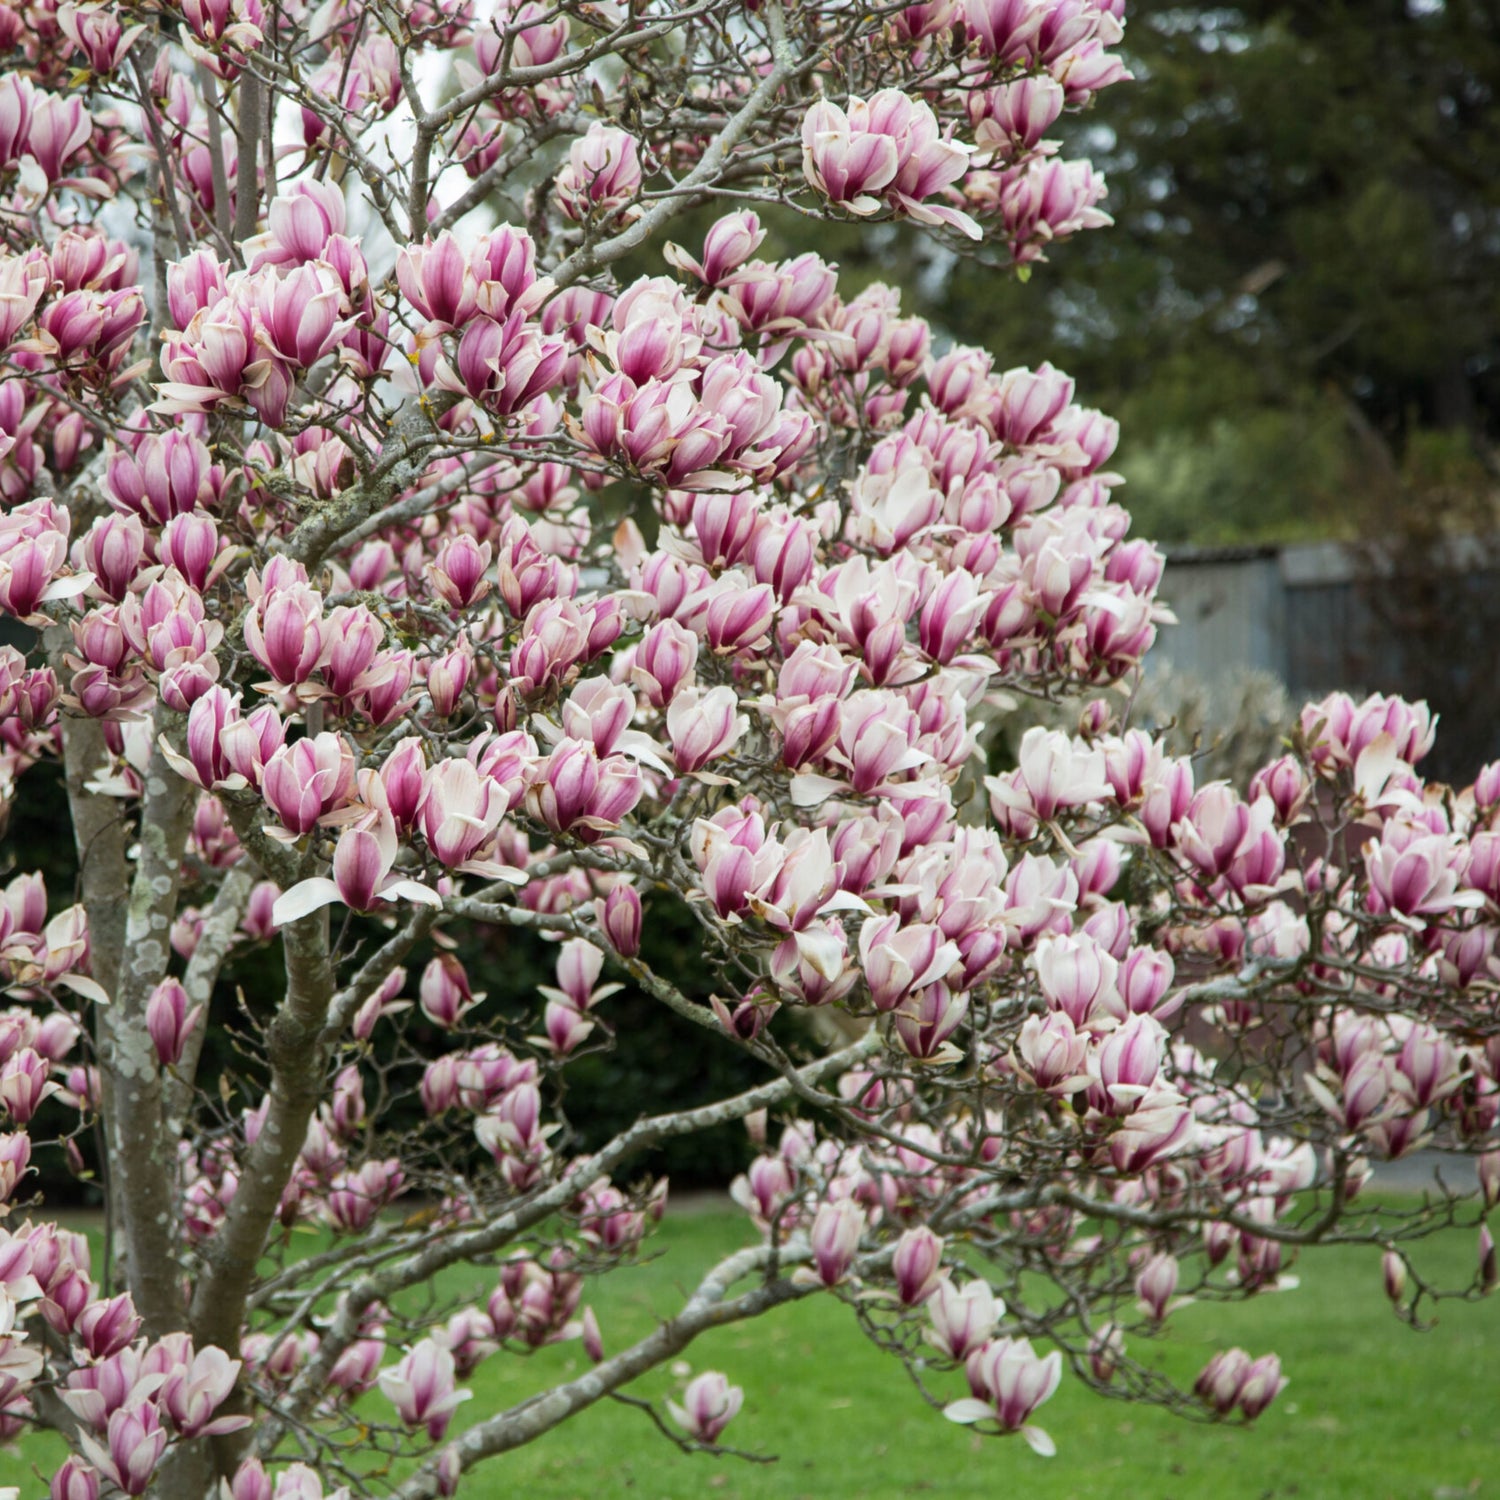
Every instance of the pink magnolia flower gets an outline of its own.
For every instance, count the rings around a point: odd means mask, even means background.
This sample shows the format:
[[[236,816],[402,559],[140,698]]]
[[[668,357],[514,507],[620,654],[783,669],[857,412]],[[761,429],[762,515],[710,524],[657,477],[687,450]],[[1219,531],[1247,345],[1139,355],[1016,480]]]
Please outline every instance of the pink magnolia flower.
[[[501,322],[481,315],[468,322],[459,343],[453,370],[440,363],[437,373],[440,385],[480,400],[500,414],[510,415],[559,384],[567,358],[567,348],[561,339],[542,334],[538,327],[527,322],[524,312],[518,308]]]
[[[1098,1155],[1120,1174],[1134,1175],[1163,1159],[1191,1148],[1195,1129],[1192,1111],[1181,1097],[1167,1091],[1157,1091],[1147,1097],[1125,1121],[1110,1132]]]
[[[969,1011],[969,997],[965,992],[952,990],[946,982],[938,981],[925,987],[909,998],[894,1012],[894,1038],[914,1058],[929,1060],[945,1056],[956,1059],[957,1051],[948,1041],[963,1023]]]
[[[105,1359],[127,1347],[140,1329],[141,1323],[129,1294],[125,1293],[106,1301],[94,1301],[85,1307],[73,1324],[72,1332],[95,1359]]]
[[[230,78],[235,73],[231,49],[254,50],[262,44],[264,18],[259,0],[186,0],[183,13],[188,26],[187,46],[194,57],[221,77]]]
[[[738,1175],[731,1184],[730,1192],[734,1200],[761,1224],[769,1223],[788,1203],[794,1191],[795,1179],[793,1169],[783,1156],[757,1156],[745,1173]]]
[[[1089,1103],[1103,1113],[1111,1115],[1128,1115],[1150,1094],[1160,1075],[1166,1032],[1159,1022],[1147,1015],[1133,1015],[1105,1038],[1094,1058],[1098,1080],[1089,1092]]]
[[[667,726],[674,762],[680,771],[687,773],[699,771],[711,760],[728,753],[744,735],[749,725],[748,717],[736,713],[738,700],[732,688],[725,686],[707,690],[691,688],[677,694],[667,708]]]
[[[663,620],[646,632],[634,656],[631,671],[632,680],[644,693],[653,707],[664,708],[678,691],[692,682],[698,649],[697,637],[674,620]]]
[[[1214,1355],[1200,1373],[1194,1387],[1194,1392],[1220,1415],[1227,1415],[1238,1406],[1247,1419],[1253,1420],[1271,1403],[1288,1382],[1281,1374],[1279,1359],[1273,1354],[1253,1360],[1242,1349],[1234,1348]]]
[[[381,1391],[395,1406],[400,1417],[408,1426],[424,1426],[430,1439],[435,1442],[442,1438],[458,1405],[472,1397],[472,1391],[455,1389],[455,1361],[451,1352],[428,1337],[415,1345],[393,1369],[382,1371],[378,1378]]]
[[[33,256],[9,256],[0,261],[0,350],[11,344],[30,321],[48,283],[47,266],[43,259]]]
[[[334,1177],[326,1202],[327,1220],[336,1231],[358,1233],[368,1228],[382,1208],[399,1195],[406,1175],[396,1160],[370,1160],[356,1171],[339,1173]]]
[[[606,217],[629,205],[641,187],[643,175],[638,146],[634,137],[617,127],[594,122],[584,135],[573,140],[568,158],[556,175],[553,191],[556,201],[568,218],[580,222],[595,214]]]
[[[1033,0],[965,0],[964,15],[967,26],[979,45],[981,55],[1005,63],[1016,61],[1025,55],[1047,16],[1048,7]]]
[[[346,293],[340,280],[327,265],[305,264],[281,274],[268,270],[256,273],[253,280],[255,305],[258,316],[257,341],[279,359],[298,368],[309,368],[335,347],[348,325],[338,317]]]
[[[707,232],[701,260],[695,260],[675,245],[665,246],[664,256],[675,268],[694,276],[708,286],[718,287],[728,274],[736,270],[758,249],[766,234],[756,214],[750,211],[739,211],[719,219]]]
[[[322,627],[323,647],[320,669],[324,682],[338,699],[346,700],[363,687],[371,676],[385,633],[384,627],[376,616],[363,605],[353,607],[341,606],[333,610]]]
[[[427,689],[435,712],[441,718],[450,718],[456,711],[474,670],[475,660],[473,649],[466,636],[460,635],[457,644],[449,651],[429,663],[426,676]]]
[[[1119,970],[1118,962],[1092,937],[1081,935],[1043,938],[1036,946],[1034,964],[1042,990],[1050,1005],[1067,1015],[1076,1027],[1084,1027],[1099,1017],[1114,1014],[1117,1008],[1116,978]]]
[[[756,648],[767,637],[775,618],[775,596],[768,584],[743,586],[725,580],[708,598],[704,618],[704,635],[711,649],[717,654],[728,655]]]
[[[1484,898],[1479,891],[1460,889],[1462,849],[1457,838],[1427,831],[1418,825],[1394,819],[1386,823],[1380,838],[1368,841],[1363,850],[1372,910],[1411,919],[1434,917],[1457,908],[1482,906]]]
[[[434,858],[449,868],[490,874],[495,862],[479,859],[479,851],[490,842],[510,803],[504,789],[491,777],[483,776],[469,760],[452,758],[439,762],[426,773],[424,794],[418,814],[418,823]]]
[[[879,1011],[893,1010],[921,988],[949,974],[961,959],[957,945],[944,939],[940,928],[920,923],[903,925],[897,915],[882,918],[867,920],[861,927],[859,939],[860,961],[872,1001]]]
[[[994,1419],[1003,1431],[1020,1433],[1031,1448],[1041,1456],[1054,1456],[1056,1447],[1048,1434],[1028,1423],[1035,1410],[1055,1393],[1061,1378],[1061,1354],[1055,1350],[1044,1358],[1036,1355],[1028,1339],[1006,1338],[989,1343],[969,1356],[965,1367],[973,1396],[948,1404],[943,1415],[962,1424]]]
[[[93,574],[93,589],[112,602],[119,603],[128,593],[132,582],[145,562],[145,530],[139,515],[111,513],[96,520],[88,533],[75,547],[74,558]]]
[[[36,615],[42,603],[69,598],[83,592],[91,581],[89,574],[59,577],[66,564],[69,518],[67,510],[53,505],[49,500],[22,504],[0,518],[0,609],[24,620]]]
[[[566,15],[544,22],[551,13],[549,7],[534,0],[506,0],[488,26],[477,28],[474,40],[476,58],[483,73],[492,74],[498,71],[509,47],[511,66],[525,68],[544,66],[552,62],[564,51],[570,32],[570,23]]]
[[[204,1008],[201,1004],[189,1010],[187,994],[178,980],[169,977],[156,986],[147,1005],[146,1022],[158,1059],[163,1066],[175,1066],[180,1060],[188,1037],[202,1021]]]
[[[381,766],[379,773],[383,788],[385,805],[391,814],[398,831],[405,833],[415,826],[426,788],[426,764],[422,743],[417,737],[407,737],[400,740]]]
[[[989,89],[975,90],[968,95],[968,113],[974,132],[976,146],[981,150],[994,150],[1004,155],[1029,151],[1038,145],[1048,129],[1062,113],[1065,102],[1064,91],[1055,78],[1043,75],[1026,77]],[[976,12],[983,14],[990,10],[981,0]]]
[[[276,1477],[276,1491],[271,1500],[347,1500],[351,1493],[344,1485],[324,1496],[323,1483],[316,1473],[305,1464],[291,1464]]]
[[[1087,1064],[1090,1050],[1088,1033],[1075,1030],[1074,1022],[1065,1011],[1055,1011],[1046,1016],[1029,1016],[1023,1024],[1017,1039],[1016,1049],[1019,1060],[1038,1088],[1057,1095],[1071,1095],[1089,1084]]]
[[[600,927],[615,951],[623,958],[632,958],[639,954],[643,916],[640,896],[633,886],[621,883],[611,887],[607,896],[595,904],[595,912]]]
[[[369,911],[396,898],[439,908],[443,901],[436,891],[418,881],[394,874],[393,868],[399,851],[395,826],[390,814],[382,809],[342,831],[335,847],[331,877],[313,877],[298,883],[276,899],[271,918],[277,926],[293,922],[330,903],[339,902],[356,911]]]
[[[866,1225],[866,1215],[856,1202],[846,1198],[821,1204],[814,1218],[809,1234],[816,1278],[825,1286],[834,1286],[847,1275]]]
[[[945,1241],[924,1224],[904,1231],[897,1243],[892,1262],[892,1270],[900,1300],[905,1307],[918,1306],[934,1293],[945,1275],[941,1263]]]
[[[260,777],[262,795],[289,834],[297,838],[313,830],[324,816],[351,800],[355,785],[355,765],[352,751],[340,735],[326,732],[277,749],[265,765]]]
[[[998,821],[1021,834],[1053,819],[1061,810],[1107,799],[1110,793],[1102,748],[1083,746],[1058,732],[1032,727],[1022,738],[1017,771],[985,779],[991,795],[991,809]]]
[[[161,1406],[184,1439],[213,1436],[239,1430],[250,1425],[252,1419],[246,1415],[228,1415],[216,1418],[213,1414],[232,1393],[242,1362],[229,1359],[223,1350],[210,1346],[192,1354],[190,1361],[179,1365],[168,1374],[158,1397]]]
[[[51,1080],[51,1067],[47,1059],[29,1047],[23,1047],[8,1058],[0,1068],[0,1103],[17,1125],[24,1126],[30,1122],[43,1101],[60,1091],[60,1085]]]
[[[110,1415],[103,1443],[87,1433],[80,1434],[78,1441],[85,1455],[103,1475],[128,1496],[139,1496],[145,1493],[171,1435],[162,1425],[157,1406],[148,1400],[133,1406],[117,1410]]]
[[[98,1472],[80,1458],[70,1456],[54,1474],[49,1489],[49,1500],[100,1500],[100,1482]]]
[[[682,1404],[668,1400],[667,1407],[674,1421],[700,1443],[713,1444],[740,1409],[743,1402],[743,1390],[739,1387],[730,1385],[726,1376],[718,1372],[704,1372],[691,1381],[684,1392]]]
[[[244,633],[247,647],[278,683],[294,686],[306,681],[321,664],[325,653],[324,626],[321,595],[304,583],[295,583],[287,587],[272,589],[263,594],[245,618]]]
[[[898,89],[886,89],[866,101],[851,97],[847,114],[829,100],[820,100],[807,112],[802,125],[803,168],[806,181],[830,200],[863,217],[877,212],[886,203],[920,222],[956,228],[978,240],[981,231],[971,218],[956,209],[931,205],[922,201],[965,175],[973,148],[945,139],[929,106]]]
[[[63,175],[68,163],[87,144],[94,132],[94,123],[80,98],[39,93],[33,108],[27,132],[28,154],[49,184],[55,184]]]
[[[1301,714],[1301,728],[1309,743],[1314,763],[1327,771],[1353,766],[1364,752],[1381,736],[1386,736],[1393,754],[1413,765],[1429,751],[1435,739],[1436,723],[1425,701],[1411,704],[1399,698],[1372,695],[1356,706],[1346,693],[1333,693],[1320,702],[1306,706]]]
[[[442,954],[429,961],[422,974],[419,987],[419,1000],[422,1011],[436,1024],[448,1029],[456,1025],[470,1008],[484,998],[483,992],[477,995],[472,992],[466,971],[461,963],[450,954]]]
[[[267,1474],[259,1459],[250,1458],[240,1465],[232,1479],[226,1482],[227,1500],[274,1500],[271,1478]]]
[[[539,780],[527,787],[526,807],[556,834],[569,833],[586,844],[615,829],[641,798],[644,788],[639,766],[625,755],[598,756],[593,745],[564,737],[554,749]]]
[[[1150,1257],[1136,1277],[1135,1288],[1142,1307],[1156,1321],[1161,1321],[1171,1309],[1179,1278],[1179,1264],[1175,1257],[1165,1252],[1159,1252]]]
[[[210,517],[198,512],[174,515],[163,528],[158,544],[159,557],[178,571],[193,590],[200,592],[217,577],[229,560],[227,556],[221,556],[217,527]]]
[[[345,202],[342,190],[332,182],[303,178],[291,184],[273,198],[267,208],[267,231],[245,244],[252,272],[267,264],[303,264],[324,258],[331,238],[343,234],[346,226]]]
[[[927,1340],[947,1358],[959,1362],[986,1345],[1004,1308],[996,1299],[987,1283],[979,1280],[970,1281],[961,1289],[949,1280],[945,1279],[939,1282],[926,1304],[932,1327],[926,1331]]]

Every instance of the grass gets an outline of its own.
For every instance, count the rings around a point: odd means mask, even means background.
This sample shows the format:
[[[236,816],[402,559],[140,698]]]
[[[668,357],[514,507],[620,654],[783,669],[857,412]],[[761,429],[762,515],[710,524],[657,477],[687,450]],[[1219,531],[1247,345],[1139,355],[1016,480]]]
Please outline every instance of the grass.
[[[702,1339],[686,1352],[694,1371],[719,1367],[745,1389],[745,1407],[726,1436],[739,1447],[780,1455],[773,1465],[683,1455],[662,1439],[642,1413],[605,1401],[539,1442],[476,1472],[462,1492],[467,1500],[522,1494],[533,1500],[607,1500],[618,1495],[653,1500],[883,1500],[897,1496],[990,1497],[1022,1486],[1029,1500],[1095,1500],[1135,1494],[1145,1500],[1343,1500],[1446,1500],[1500,1494],[1500,1304],[1444,1304],[1438,1328],[1417,1334],[1390,1315],[1381,1292],[1378,1250],[1329,1248],[1302,1257],[1300,1289],[1239,1304],[1183,1308],[1155,1352],[1169,1371],[1187,1381],[1216,1347],[1279,1352],[1292,1383],[1254,1430],[1188,1424],[1155,1411],[1102,1400],[1068,1382],[1038,1416],[1059,1445],[1056,1459],[1039,1460],[1017,1440],[981,1439],[946,1422],[919,1400],[899,1366],[867,1345],[844,1307],[818,1297]],[[710,1260],[746,1242],[748,1226],[736,1215],[713,1212],[668,1219],[660,1259],[607,1278],[594,1302],[608,1348],[617,1350],[674,1308]],[[528,1360],[496,1356],[469,1379],[475,1398],[460,1409],[455,1431],[583,1367],[577,1343],[542,1351]],[[1475,1242],[1468,1232],[1436,1237],[1417,1261],[1433,1278],[1453,1285],[1468,1277]],[[0,1456],[0,1483],[33,1485],[31,1462],[46,1464],[53,1451],[39,1438]],[[631,1389],[657,1398],[677,1393],[682,1379],[662,1370]]]

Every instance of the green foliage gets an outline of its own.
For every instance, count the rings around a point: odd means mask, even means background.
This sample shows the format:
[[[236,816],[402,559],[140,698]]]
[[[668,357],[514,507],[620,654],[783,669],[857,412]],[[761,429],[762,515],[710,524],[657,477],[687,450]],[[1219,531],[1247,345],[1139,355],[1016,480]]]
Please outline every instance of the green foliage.
[[[1088,112],[1064,119],[1065,152],[1088,155],[1107,172],[1115,231],[1079,238],[1026,288],[980,257],[955,261],[939,286],[920,276],[934,316],[958,338],[993,349],[1005,365],[1054,359],[1078,378],[1082,398],[1122,418],[1119,467],[1131,481],[1127,497],[1141,534],[1203,542],[1347,535],[1368,530],[1377,489],[1395,482],[1413,505],[1451,505],[1455,487],[1432,491],[1422,454],[1434,433],[1469,455],[1463,490],[1493,527],[1500,412],[1500,12],[1492,1],[1261,0],[1229,6],[1138,0],[1130,6],[1126,50],[1139,83],[1106,91]]]

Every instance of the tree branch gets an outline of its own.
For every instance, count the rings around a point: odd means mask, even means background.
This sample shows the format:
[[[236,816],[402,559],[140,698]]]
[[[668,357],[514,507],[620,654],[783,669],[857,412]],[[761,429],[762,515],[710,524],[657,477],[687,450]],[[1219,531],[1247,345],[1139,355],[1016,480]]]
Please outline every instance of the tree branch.
[[[789,80],[813,70],[819,60],[817,56],[799,58],[786,35],[781,0],[769,0],[764,10],[772,42],[773,64],[742,106],[715,137],[693,168],[672,191],[672,196],[662,199],[618,235],[594,245],[585,245],[564,260],[552,274],[559,289],[614,262],[650,239],[668,220],[703,198],[729,157]]]
[[[319,1040],[334,991],[335,975],[327,938],[326,914],[317,912],[282,929],[288,992],[267,1031],[266,1052],[272,1071],[266,1116],[253,1146],[249,1148],[235,1194],[223,1224],[207,1249],[205,1269],[194,1290],[189,1323],[196,1341],[215,1344],[236,1357],[247,1301],[266,1237],[306,1137],[308,1124],[323,1094],[328,1053]],[[223,1468],[231,1468],[245,1447],[245,1437],[233,1434],[214,1440]],[[225,1407],[225,1411],[248,1411],[249,1394],[242,1381]]]
[[[702,1332],[766,1313],[775,1307],[824,1290],[819,1282],[800,1283],[780,1276],[729,1300],[727,1290],[737,1281],[770,1263],[776,1254],[770,1246],[756,1246],[736,1253],[718,1264],[706,1275],[680,1312],[627,1349],[580,1376],[472,1427],[448,1448],[464,1472],[485,1459],[528,1443],[687,1347]],[[442,1493],[435,1460],[393,1492],[399,1500],[433,1500]]]
[[[204,1005],[204,1020],[187,1038],[173,1078],[167,1083],[165,1109],[169,1126],[177,1133],[190,1105],[197,1066],[208,1027],[208,1008],[224,958],[235,940],[255,883],[253,874],[245,863],[230,870],[220,885],[182,980],[189,1007]]]
[[[445,1268],[497,1250],[568,1205],[589,1184],[609,1174],[634,1155],[662,1141],[728,1123],[785,1101],[794,1091],[788,1080],[780,1079],[707,1106],[640,1120],[594,1155],[575,1159],[560,1179],[478,1226],[464,1226],[422,1247],[404,1261],[358,1279],[343,1296],[316,1353],[295,1380],[275,1412],[270,1413],[257,1436],[255,1450],[262,1459],[273,1454],[292,1421],[300,1420],[322,1395],[329,1374],[343,1351],[359,1336],[364,1315],[371,1306],[386,1301],[406,1287],[421,1284]],[[882,1041],[873,1031],[852,1045],[808,1064],[799,1072],[812,1083],[845,1072],[875,1053]]]

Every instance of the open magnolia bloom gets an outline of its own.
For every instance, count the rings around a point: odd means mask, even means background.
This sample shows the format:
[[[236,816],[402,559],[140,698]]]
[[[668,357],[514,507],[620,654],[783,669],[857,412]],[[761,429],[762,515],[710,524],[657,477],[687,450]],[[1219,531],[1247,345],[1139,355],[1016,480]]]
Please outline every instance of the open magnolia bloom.
[[[340,832],[332,858],[333,878],[312,877],[299,883],[278,898],[271,913],[278,926],[295,921],[328,904],[338,902],[357,912],[373,911],[380,903],[403,900],[441,908],[442,898],[430,887],[392,873],[399,847],[393,819],[387,809],[372,812]],[[483,821],[469,818],[468,822],[484,831]]]
[[[1494,1286],[1499,1104],[1500,769],[1459,790],[1422,779],[1434,723],[1421,703],[1327,696],[1247,787],[1220,782],[1121,713],[1166,609],[1160,551],[1132,535],[1111,462],[1119,432],[1053,365],[1007,369],[795,243],[804,219],[900,224],[1021,269],[1106,222],[1103,178],[1046,136],[1061,114],[1125,78],[1119,0],[943,0],[882,12],[842,6],[435,0],[359,9],[191,0],[156,27],[90,4],[0,11],[0,612],[0,821],[19,864],[0,906],[0,1441],[45,1425],[68,1442],[53,1497],[268,1500],[489,1493],[478,1469],[684,1354],[700,1334],[810,1296],[834,1296],[953,1422],[1053,1451],[1034,1419],[1063,1376],[1212,1418],[1258,1418],[1285,1383],[1276,1355],[1223,1350],[1181,1391],[1139,1354],[1188,1301],[1290,1289],[1292,1258],[1325,1237],[1383,1247],[1382,1285],[1406,1318],[1443,1292],[1406,1261],[1421,1230],[1457,1221],[1480,1233],[1471,1295]],[[632,1343],[590,1305],[597,1279],[646,1253],[668,1200],[642,1153],[742,1122],[750,1142],[731,1188],[745,1239]],[[1478,1158],[1477,1196],[1437,1195],[1392,1232],[1361,1187],[1373,1163],[1429,1144]],[[726,1372],[682,1370],[656,1426],[683,1449],[719,1451],[764,1405]],[[502,1410],[469,1398],[476,1368],[571,1340],[581,1348]],[[49,1217],[59,1162],[105,1195],[108,1254]],[[67,840],[17,785],[43,762],[68,806]],[[703,1085],[702,1104],[641,1093],[654,1074]]]

